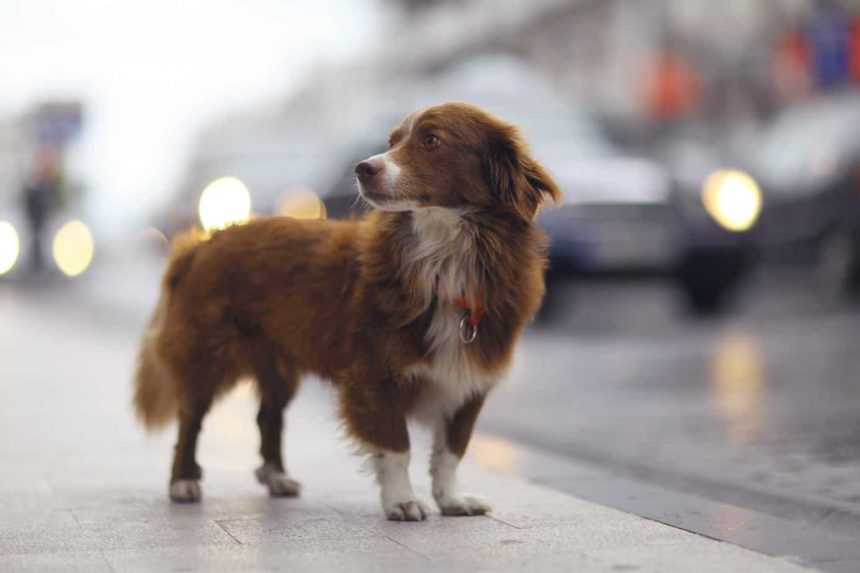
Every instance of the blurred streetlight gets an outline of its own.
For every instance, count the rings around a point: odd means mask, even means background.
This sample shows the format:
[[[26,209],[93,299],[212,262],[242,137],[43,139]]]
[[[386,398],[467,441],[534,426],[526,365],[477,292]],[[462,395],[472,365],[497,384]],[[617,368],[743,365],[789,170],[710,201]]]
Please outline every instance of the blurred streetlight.
[[[248,189],[242,181],[235,177],[222,177],[213,181],[206,187],[201,195],[199,203],[199,218],[206,231],[220,229],[235,224],[247,221],[251,214],[251,198]]]
[[[728,230],[738,232],[746,231],[754,225],[760,215],[762,204],[762,196],[758,185],[752,177],[742,171],[732,170],[721,170],[713,173],[705,180],[702,191],[702,200],[707,211],[715,221]]]
[[[13,268],[18,258],[20,251],[20,243],[18,235],[12,224],[6,221],[0,221],[0,275],[5,274]]]
[[[94,239],[88,227],[81,220],[72,220],[61,227],[56,233],[53,244],[53,255],[58,268],[67,276],[74,277],[84,272],[91,263],[94,252]]]

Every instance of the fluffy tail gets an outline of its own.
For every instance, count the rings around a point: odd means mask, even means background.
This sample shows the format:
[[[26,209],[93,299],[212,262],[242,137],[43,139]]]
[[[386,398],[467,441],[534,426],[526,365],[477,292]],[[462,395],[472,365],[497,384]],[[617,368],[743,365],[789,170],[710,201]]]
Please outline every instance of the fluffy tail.
[[[186,233],[174,240],[173,254],[163,281],[160,298],[143,338],[139,353],[136,374],[134,380],[134,408],[138,417],[148,430],[156,430],[165,426],[177,415],[179,404],[177,384],[158,351],[158,342],[163,330],[172,292],[189,269],[194,252],[194,247],[205,237],[198,233]]]

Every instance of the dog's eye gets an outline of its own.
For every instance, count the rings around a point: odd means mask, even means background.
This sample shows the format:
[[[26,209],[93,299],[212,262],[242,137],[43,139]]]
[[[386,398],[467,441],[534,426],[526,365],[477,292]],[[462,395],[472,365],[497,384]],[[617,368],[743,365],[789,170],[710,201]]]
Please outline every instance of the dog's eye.
[[[429,135],[424,138],[423,143],[424,148],[434,148],[439,146],[440,142],[439,138],[434,135]]]
[[[387,148],[390,149],[393,147],[393,139],[389,138],[388,142],[387,143]]]

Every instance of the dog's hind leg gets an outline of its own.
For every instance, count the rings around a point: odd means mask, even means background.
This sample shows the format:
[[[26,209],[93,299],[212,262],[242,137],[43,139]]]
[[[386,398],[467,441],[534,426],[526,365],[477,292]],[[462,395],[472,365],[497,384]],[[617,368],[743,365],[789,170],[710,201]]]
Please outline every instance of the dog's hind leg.
[[[196,461],[196,451],[197,441],[204,417],[212,403],[212,396],[186,402],[180,407],[179,420],[179,436],[175,447],[169,491],[171,501],[188,503],[199,502],[201,495],[199,481],[202,477],[202,470]]]
[[[272,497],[297,496],[300,492],[300,484],[288,476],[282,454],[282,437],[284,425],[284,411],[296,393],[299,383],[299,378],[296,372],[288,368],[279,368],[275,361],[271,361],[256,374],[261,398],[260,408],[257,418],[261,439],[260,453],[263,459],[263,465],[256,470],[256,476],[259,482],[267,487]]]

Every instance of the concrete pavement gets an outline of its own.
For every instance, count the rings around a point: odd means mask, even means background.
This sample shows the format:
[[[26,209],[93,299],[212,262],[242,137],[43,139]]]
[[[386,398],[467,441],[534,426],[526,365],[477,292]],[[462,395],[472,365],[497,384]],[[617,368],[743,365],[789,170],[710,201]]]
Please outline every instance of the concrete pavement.
[[[527,481],[508,471],[524,453],[513,444],[484,436],[477,437],[461,477],[465,488],[488,496],[496,509],[490,517],[442,518],[436,513],[425,523],[392,523],[382,519],[372,478],[360,473],[361,461],[339,437],[330,391],[310,379],[289,415],[287,458],[291,473],[305,485],[301,499],[269,499],[252,477],[256,456],[255,397],[245,388],[217,406],[205,425],[199,456],[205,472],[203,504],[195,506],[170,505],[165,489],[173,433],[147,437],[131,418],[129,378],[138,334],[124,325],[88,320],[86,312],[63,297],[63,292],[28,294],[4,286],[0,290],[0,375],[5,393],[0,412],[0,571],[249,571],[272,570],[380,571],[389,570],[444,571],[480,570],[577,571],[702,571],[787,572],[807,570],[787,558],[774,558],[582,500]],[[426,438],[416,439],[413,476],[420,496],[429,501]]]

